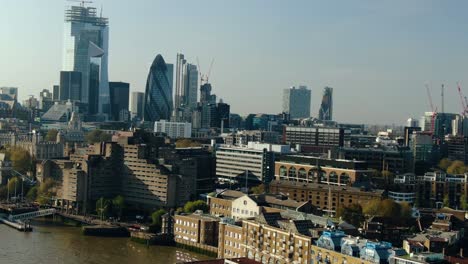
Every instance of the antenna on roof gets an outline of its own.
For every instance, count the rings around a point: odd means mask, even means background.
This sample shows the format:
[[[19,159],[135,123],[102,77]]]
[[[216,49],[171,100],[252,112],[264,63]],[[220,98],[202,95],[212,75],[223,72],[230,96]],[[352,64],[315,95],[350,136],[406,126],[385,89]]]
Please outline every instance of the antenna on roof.
[[[100,17],[102,18],[103,9],[103,5],[101,3]]]
[[[87,4],[93,3],[92,1],[78,0],[68,0],[66,1],[73,2],[79,2],[81,7],[84,7],[86,3]]]

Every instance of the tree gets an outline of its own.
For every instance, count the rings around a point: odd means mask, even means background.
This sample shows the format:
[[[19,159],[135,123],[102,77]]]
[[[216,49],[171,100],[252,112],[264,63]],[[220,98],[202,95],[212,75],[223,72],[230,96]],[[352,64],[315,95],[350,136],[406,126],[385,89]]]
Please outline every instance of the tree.
[[[161,229],[162,223],[162,219],[161,217],[166,214],[167,214],[167,211],[163,209],[159,209],[151,214],[151,219],[153,220],[152,225],[153,226],[152,228],[154,231],[159,232]]]
[[[448,194],[446,194],[445,196],[444,194],[443,203],[444,207],[450,207],[450,202]]]
[[[107,216],[111,202],[109,200],[102,197],[96,201],[96,211],[100,217],[102,221],[103,218],[104,220],[104,216]]]
[[[261,184],[257,186],[251,188],[251,192],[255,194],[261,194],[265,193],[265,185],[263,184]]]
[[[457,160],[453,162],[452,162],[450,166],[447,169],[447,173],[452,174],[461,174],[465,173],[466,169],[464,162]]]
[[[37,196],[36,200],[40,205],[44,205],[49,203],[52,197],[56,195],[56,181],[51,178],[47,178],[41,183],[40,183],[38,188],[37,189]]]
[[[121,195],[118,195],[112,200],[113,208],[116,208],[114,209],[118,210],[118,213],[119,219],[122,215],[123,208],[124,210],[126,206],[125,202],[125,198]]]
[[[379,209],[381,201],[379,200],[373,200],[364,206],[363,211],[366,215],[370,216],[374,216],[379,214]]]
[[[208,205],[205,202],[201,200],[199,200],[195,201],[187,202],[184,206],[184,212],[187,213],[192,213],[198,210],[202,210],[203,212],[207,212],[209,208],[208,209]]]
[[[25,173],[32,170],[33,166],[33,160],[29,152],[21,148],[14,147],[14,148],[9,149],[9,158],[12,162],[13,166],[13,169],[21,173]]]
[[[381,174],[382,176],[382,177],[387,185],[387,186],[392,183],[395,175],[391,172],[387,170],[383,170]]]
[[[108,134],[101,130],[97,129],[98,130],[94,130],[86,134],[85,138],[88,144],[90,144],[102,142],[106,142],[111,140],[112,136],[109,134]]]
[[[180,139],[176,141],[176,148],[183,148],[194,147],[198,147],[202,145],[199,142],[193,141],[189,139]]]
[[[36,201],[36,200],[38,196],[38,188],[39,187],[35,186],[33,187],[27,192],[26,197],[29,201]]]
[[[468,211],[468,205],[467,198],[465,194],[464,194],[460,196],[460,205],[461,209],[466,211],[467,209]]]
[[[400,217],[403,219],[409,219],[411,217],[412,213],[412,208],[409,203],[405,202],[403,202],[399,204],[400,208]]]
[[[57,139],[58,130],[56,129],[49,129],[47,133],[45,139],[47,141],[56,141]]]
[[[398,203],[390,199],[386,199],[382,201],[381,202],[379,208],[380,215],[385,217],[394,218],[400,216],[400,209]]]
[[[439,161],[438,167],[443,170],[446,171],[447,171],[448,168],[452,163],[449,159],[445,158]]]
[[[357,204],[352,204],[349,206],[341,207],[337,212],[338,216],[343,220],[349,223],[358,228],[362,225],[365,220],[365,219],[361,205]]]

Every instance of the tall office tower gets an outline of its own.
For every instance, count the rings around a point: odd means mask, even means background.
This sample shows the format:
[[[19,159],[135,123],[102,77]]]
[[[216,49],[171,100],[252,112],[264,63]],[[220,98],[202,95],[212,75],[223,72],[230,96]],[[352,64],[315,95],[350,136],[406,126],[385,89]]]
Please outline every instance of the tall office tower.
[[[111,107],[112,115],[112,119],[115,121],[128,121],[128,118],[127,118],[129,110],[129,83],[121,82],[109,82],[110,98]]]
[[[189,118],[191,112],[197,105],[198,72],[197,66],[188,63],[184,58],[184,54],[177,54],[176,69],[176,83],[174,99],[174,115],[176,119],[185,119],[186,122]]]
[[[81,97],[82,81],[82,76],[81,72],[71,71],[60,71],[60,84],[59,89],[58,100],[64,101],[69,100],[75,101],[79,101]]]
[[[11,99],[16,101],[18,98],[18,88],[16,87],[0,87],[0,92],[1,94],[5,94],[11,97]]]
[[[132,119],[136,118],[141,119],[143,119],[144,103],[144,93],[142,92],[132,92],[131,97],[131,115]]]
[[[73,71],[81,73],[81,94],[79,100],[84,103],[89,103],[88,107],[91,114],[110,114],[110,99],[108,79],[108,19],[101,16],[97,16],[96,8],[80,6],[72,6],[65,11],[64,47],[63,48],[63,71]]]
[[[151,66],[147,80],[145,93],[144,114],[144,120],[152,122],[162,120],[169,120],[171,116],[173,107],[171,80],[171,77],[167,66],[162,56],[159,53],[154,60]]]
[[[200,86],[200,102],[201,104],[216,103],[216,95],[212,94],[214,95],[211,94],[212,87],[210,83],[205,83]]]
[[[58,85],[53,85],[53,100],[55,101],[59,100],[59,92],[60,86]]]
[[[306,118],[310,117],[311,97],[311,90],[304,86],[299,86],[299,88],[292,87],[288,89],[284,89],[283,98],[283,112],[289,114],[291,119]]]
[[[176,64],[176,78],[175,87],[174,104],[174,108],[176,112],[180,108],[183,103],[184,91],[185,93],[184,84],[184,80],[183,76],[184,68],[186,61],[183,54],[177,53]]]
[[[325,87],[323,91],[323,95],[321,105],[319,111],[319,119],[322,120],[328,121],[333,120],[333,88],[329,87]]]

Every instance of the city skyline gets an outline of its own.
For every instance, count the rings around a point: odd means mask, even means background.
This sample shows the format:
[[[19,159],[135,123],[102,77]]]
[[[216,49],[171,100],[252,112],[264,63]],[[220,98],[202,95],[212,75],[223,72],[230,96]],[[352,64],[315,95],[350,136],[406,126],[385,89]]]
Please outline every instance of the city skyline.
[[[433,1],[426,1],[375,3],[368,1],[360,4],[340,3],[297,2],[293,4],[272,1],[266,10],[262,2],[242,2],[223,4],[210,1],[200,3],[186,3],[181,10],[179,3],[167,3],[148,1],[129,2],[101,0],[91,4],[101,10],[101,3],[104,8],[103,16],[110,18],[109,49],[109,80],[128,82],[133,91],[144,91],[146,76],[155,54],[162,54],[168,63],[174,64],[178,52],[188,55],[187,59],[193,63],[196,57],[200,58],[202,74],[208,70],[210,59],[216,58],[210,80],[219,97],[231,104],[232,112],[244,115],[250,113],[280,113],[282,90],[296,84],[308,86],[312,91],[312,115],[316,117],[320,103],[321,91],[326,85],[334,88],[334,116],[336,120],[360,123],[388,123],[403,124],[408,117],[418,118],[430,109],[424,85],[430,83],[435,104],[440,105],[440,84],[446,84],[446,112],[460,113],[461,108],[455,85],[459,80],[466,94],[468,81],[464,78],[466,56],[462,51],[468,40],[461,34],[467,22],[462,12],[462,2],[452,6]],[[23,0],[15,3],[5,2],[0,14],[1,30],[9,41],[0,44],[0,57],[7,58],[0,62],[0,86],[18,86],[20,101],[30,94],[37,96],[42,89],[52,89],[52,85],[59,83],[59,71],[62,67],[63,10],[72,3],[56,0],[47,5],[36,1]],[[14,27],[8,27],[9,23],[20,15],[25,17]],[[40,16],[46,7],[48,17]],[[140,15],[130,17],[127,12]]]

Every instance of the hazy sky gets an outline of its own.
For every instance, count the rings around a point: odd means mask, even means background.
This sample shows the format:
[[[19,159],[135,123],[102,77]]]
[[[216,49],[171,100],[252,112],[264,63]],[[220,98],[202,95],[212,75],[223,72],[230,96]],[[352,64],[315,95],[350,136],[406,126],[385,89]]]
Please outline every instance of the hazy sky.
[[[199,58],[202,72],[207,72],[211,59],[215,59],[210,79],[215,93],[231,106],[231,112],[240,114],[255,113],[277,113],[282,111],[282,89],[295,85],[306,85],[312,89],[312,115],[317,116],[323,86],[334,87],[334,116],[339,121],[362,123],[389,123],[402,124],[409,116],[420,117],[429,107],[424,85],[431,84],[435,104],[440,106],[440,83],[446,83],[446,111],[461,112],[461,105],[455,84],[459,80],[468,96],[468,1],[393,0],[383,1],[316,1],[250,0],[214,1],[96,0],[94,6],[104,8],[103,13],[110,21],[109,80],[130,82],[132,91],[144,91],[148,69],[154,57],[160,52],[168,63],[175,63],[176,52],[183,52],[192,64]],[[0,0],[0,86],[18,86],[21,99],[33,93],[37,98],[39,91],[58,83],[62,60],[64,6],[74,3],[61,0]]]

